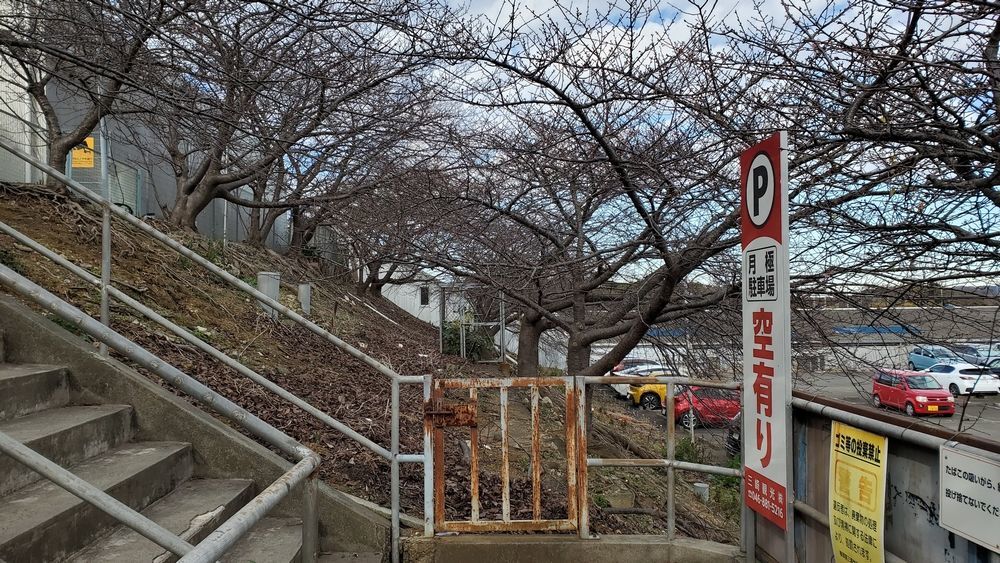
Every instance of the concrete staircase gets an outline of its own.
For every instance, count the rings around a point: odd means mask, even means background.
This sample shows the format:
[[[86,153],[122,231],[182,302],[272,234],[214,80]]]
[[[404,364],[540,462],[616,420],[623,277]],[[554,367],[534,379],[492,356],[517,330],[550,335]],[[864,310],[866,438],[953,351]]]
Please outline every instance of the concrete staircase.
[[[168,441],[133,441],[133,409],[128,405],[71,405],[66,369],[58,366],[0,364],[0,430],[16,439],[192,543],[202,539],[255,495],[254,482],[244,479],[208,479],[195,477],[192,447],[188,443]],[[174,561],[165,550],[131,530],[118,525],[113,519],[8,457],[0,455],[0,559],[10,562],[59,561]],[[301,526],[297,518],[265,518],[224,560],[288,563],[299,559],[301,544]]]
[[[87,351],[88,346],[5,298],[0,303],[0,321],[0,430],[193,544],[206,537],[280,474],[280,459],[125,367]],[[172,562],[177,557],[16,461],[0,453],[0,563],[53,562],[57,561]],[[320,510],[321,546],[329,552],[318,557],[323,562],[382,563],[386,522],[346,496],[321,485]],[[302,539],[297,498],[292,496],[253,528],[222,560],[231,562],[286,563],[301,560]],[[4,335],[4,324],[16,319],[20,331]],[[38,365],[39,359],[63,365]]]

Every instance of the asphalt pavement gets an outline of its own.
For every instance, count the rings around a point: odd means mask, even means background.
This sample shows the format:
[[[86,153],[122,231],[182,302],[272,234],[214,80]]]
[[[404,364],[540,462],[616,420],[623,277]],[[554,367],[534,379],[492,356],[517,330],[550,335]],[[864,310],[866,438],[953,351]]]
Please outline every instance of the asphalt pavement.
[[[954,417],[920,417],[922,422],[939,425],[954,431],[958,431],[960,422],[962,431],[1000,441],[1000,396],[974,396],[970,398],[963,395],[956,400],[958,409]],[[796,389],[826,397],[841,400],[860,405],[870,405],[871,379],[863,374],[851,376],[841,373],[814,376],[807,381],[797,382]],[[629,402],[620,401],[621,408],[642,419],[662,428],[666,429],[666,418],[658,411],[647,411],[631,406]],[[710,450],[721,450],[725,439],[725,429],[713,428],[698,428],[696,432],[699,441],[704,440],[711,445]],[[686,435],[688,431],[678,428],[678,437]],[[966,409],[964,419],[961,415],[963,407]],[[612,396],[608,387],[608,397]]]
[[[1000,441],[1000,395],[970,397],[963,395],[956,399],[957,413],[952,417],[921,417],[922,422],[937,424],[949,429],[957,431],[961,420],[961,430]],[[797,382],[795,389],[834,399],[844,400],[853,404],[870,405],[870,399],[872,383],[871,378],[866,375],[849,376],[841,373],[815,376],[808,381]],[[961,414],[964,406],[965,416],[963,421]]]

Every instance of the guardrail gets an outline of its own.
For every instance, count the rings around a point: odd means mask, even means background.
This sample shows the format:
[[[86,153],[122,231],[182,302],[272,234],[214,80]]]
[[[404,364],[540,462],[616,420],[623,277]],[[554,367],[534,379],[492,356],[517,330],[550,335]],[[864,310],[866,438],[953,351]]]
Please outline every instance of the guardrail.
[[[165,328],[180,338],[298,407],[331,428],[343,434],[390,463],[391,498],[390,513],[392,561],[398,563],[400,530],[400,463],[424,463],[424,535],[433,535],[432,457],[426,453],[431,451],[430,438],[425,436],[424,453],[408,454],[399,452],[399,406],[400,384],[423,384],[425,401],[430,399],[430,376],[403,376],[274,299],[246,283],[147,223],[112,204],[109,200],[97,194],[48,165],[37,160],[0,138],[0,147],[37,169],[57,179],[73,192],[102,209],[101,270],[99,277],[76,265],[6,224],[0,222],[0,230],[96,287],[101,292],[100,324],[110,329],[110,302],[114,298]],[[388,378],[391,384],[390,447],[386,448],[318,409],[172,322],[113,286],[111,258],[112,216],[119,218],[168,248],[189,259],[218,277],[234,288],[248,295],[329,342]],[[101,344],[101,352],[107,354],[107,344],[100,338],[95,337]]]
[[[49,478],[58,485],[100,509],[127,526],[179,556],[182,562],[212,562],[232,546],[296,486],[303,482],[303,561],[315,562],[318,551],[318,524],[317,520],[315,470],[320,464],[319,456],[293,439],[111,329],[95,320],[4,265],[0,264],[0,283],[75,326],[101,343],[161,377],[197,400],[297,461],[293,467],[222,524],[214,533],[194,547],[136,512],[129,509],[105,493],[81,480],[39,455],[32,452],[7,436],[0,434],[0,450]]]
[[[577,486],[579,496],[579,535],[582,539],[591,537],[589,526],[587,471],[588,467],[648,467],[665,468],[667,473],[667,534],[669,541],[676,538],[676,521],[674,491],[676,470],[680,470],[727,476],[740,477],[741,491],[745,483],[741,469],[680,461],[675,458],[676,437],[675,394],[677,385],[731,389],[740,389],[739,382],[731,381],[727,382],[667,376],[637,377],[627,376],[576,376],[577,429],[585,429],[588,406],[586,402],[586,386],[592,384],[666,384],[666,399],[663,405],[667,419],[667,444],[666,459],[622,459],[592,458],[587,455],[587,434],[584,430],[577,433],[577,466],[580,470]],[[746,552],[747,544],[746,530],[749,516],[745,507],[741,516],[741,548]]]

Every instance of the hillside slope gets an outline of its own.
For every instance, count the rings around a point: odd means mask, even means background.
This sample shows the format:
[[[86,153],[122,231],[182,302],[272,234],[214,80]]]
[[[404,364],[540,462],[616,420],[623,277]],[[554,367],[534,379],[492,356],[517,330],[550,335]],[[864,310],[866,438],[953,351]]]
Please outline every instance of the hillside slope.
[[[254,300],[128,225],[114,221],[113,278],[116,287],[383,446],[390,446],[390,386],[387,379],[311,332],[289,321],[273,321]],[[240,244],[228,244],[177,231],[169,233],[193,250],[251,284],[259,271],[279,271],[282,276],[281,301],[294,309],[297,284],[308,281],[314,285],[311,320],[407,376],[431,373],[446,377],[496,375],[496,365],[475,365],[438,352],[437,329],[416,319],[381,298],[358,298],[343,280],[322,271],[314,261],[281,256],[273,252]],[[321,477],[330,485],[385,506],[389,503],[389,465],[382,459],[122,305],[112,308],[113,328],[321,454]],[[60,253],[98,276],[100,261],[100,215],[67,198],[33,187],[0,184],[0,220]],[[667,489],[664,473],[655,470],[603,469],[591,474],[591,526],[596,533],[664,533],[666,518],[662,511]],[[595,392],[594,427],[589,453],[603,457],[654,457],[665,448],[665,433],[633,417],[621,402]],[[99,310],[99,291],[8,237],[0,234],[0,261],[96,318]],[[736,541],[738,499],[728,485],[715,490],[726,494],[706,506],[695,500],[686,482],[695,476],[683,476],[678,482],[678,526],[683,534],[719,541]],[[545,517],[558,518],[566,506],[563,403],[557,393],[546,393],[548,406],[543,408],[543,490]],[[479,393],[480,495],[482,518],[500,518],[499,404],[495,390]],[[531,479],[529,470],[530,406],[526,395],[511,391],[511,509],[515,517],[530,517]],[[445,493],[448,517],[463,517],[469,506],[468,429],[449,429],[446,433]],[[401,452],[414,453],[422,451],[423,429],[422,389],[415,384],[401,387]],[[422,514],[422,465],[403,465],[401,497],[403,509],[415,516]],[[639,513],[615,514],[607,499],[622,495],[634,497]],[[170,387],[149,373],[149,379]]]
[[[373,440],[388,447],[390,422],[390,387],[386,378],[307,330],[291,322],[273,322],[254,301],[188,260],[120,221],[114,221],[112,276],[116,287]],[[279,271],[282,275],[281,302],[296,309],[296,284],[308,281],[314,283],[311,320],[404,374],[457,373],[464,367],[461,360],[438,354],[437,329],[409,316],[382,298],[361,300],[335,276],[325,275],[314,261],[288,259],[270,251],[238,244],[223,245],[196,235],[174,232],[170,235],[252,285],[258,271]],[[320,453],[324,459],[322,477],[332,485],[384,505],[389,501],[388,464],[373,454],[156,325],[123,306],[112,307],[112,327]],[[0,220],[99,276],[100,224],[98,216],[67,198],[29,187],[0,185]],[[0,261],[96,318],[99,310],[99,292],[65,270],[0,234]],[[401,451],[417,452],[422,445],[422,388],[405,384],[401,394]],[[418,487],[403,487],[405,507],[423,506]],[[403,478],[423,482],[418,468],[409,467]]]

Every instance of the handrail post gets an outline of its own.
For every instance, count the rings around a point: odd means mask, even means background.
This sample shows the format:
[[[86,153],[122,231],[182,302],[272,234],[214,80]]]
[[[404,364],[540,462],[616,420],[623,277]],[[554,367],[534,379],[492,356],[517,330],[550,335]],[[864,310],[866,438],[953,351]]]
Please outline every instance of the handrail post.
[[[675,443],[676,437],[674,387],[674,383],[666,383],[666,395],[667,441],[667,459],[669,464],[667,468],[667,516],[668,520],[667,531],[667,537],[670,542],[675,539],[676,529],[675,501],[674,497],[675,475],[674,463],[675,459]]]
[[[581,377],[575,377],[574,393],[577,410],[575,414],[576,418],[576,438],[575,443],[577,450],[577,458],[576,469],[577,473],[578,515],[578,536],[582,539],[591,539],[589,519],[589,504],[587,454],[587,444],[588,432],[587,421],[588,405],[586,399],[587,381]]]
[[[102,116],[99,123],[100,173],[100,187],[103,200],[102,209],[102,251],[100,301],[100,320],[106,327],[110,327],[110,303],[107,289],[111,279],[111,207],[109,172],[109,156],[110,144],[107,132],[106,119]],[[99,348],[101,355],[108,356],[108,346],[102,342]]]
[[[392,563],[399,563],[400,559],[400,473],[399,450],[400,422],[400,382],[394,378],[391,383],[391,461],[391,559]]]
[[[425,412],[424,431],[424,516],[424,537],[434,537],[434,498],[433,491],[434,485],[433,480],[434,466],[433,445],[431,435],[432,429],[430,421]],[[432,374],[424,375],[423,389],[424,405],[428,405],[431,399],[432,385]]]
[[[318,495],[318,469],[312,472],[303,483],[302,549],[302,563],[316,563],[319,550]]]
[[[102,240],[101,273],[100,298],[100,317],[101,323],[107,327],[111,327],[110,310],[110,296],[108,290],[111,280],[111,218],[110,203],[106,200],[102,207]],[[108,347],[103,341],[100,345],[100,351],[101,355],[108,356]]]

